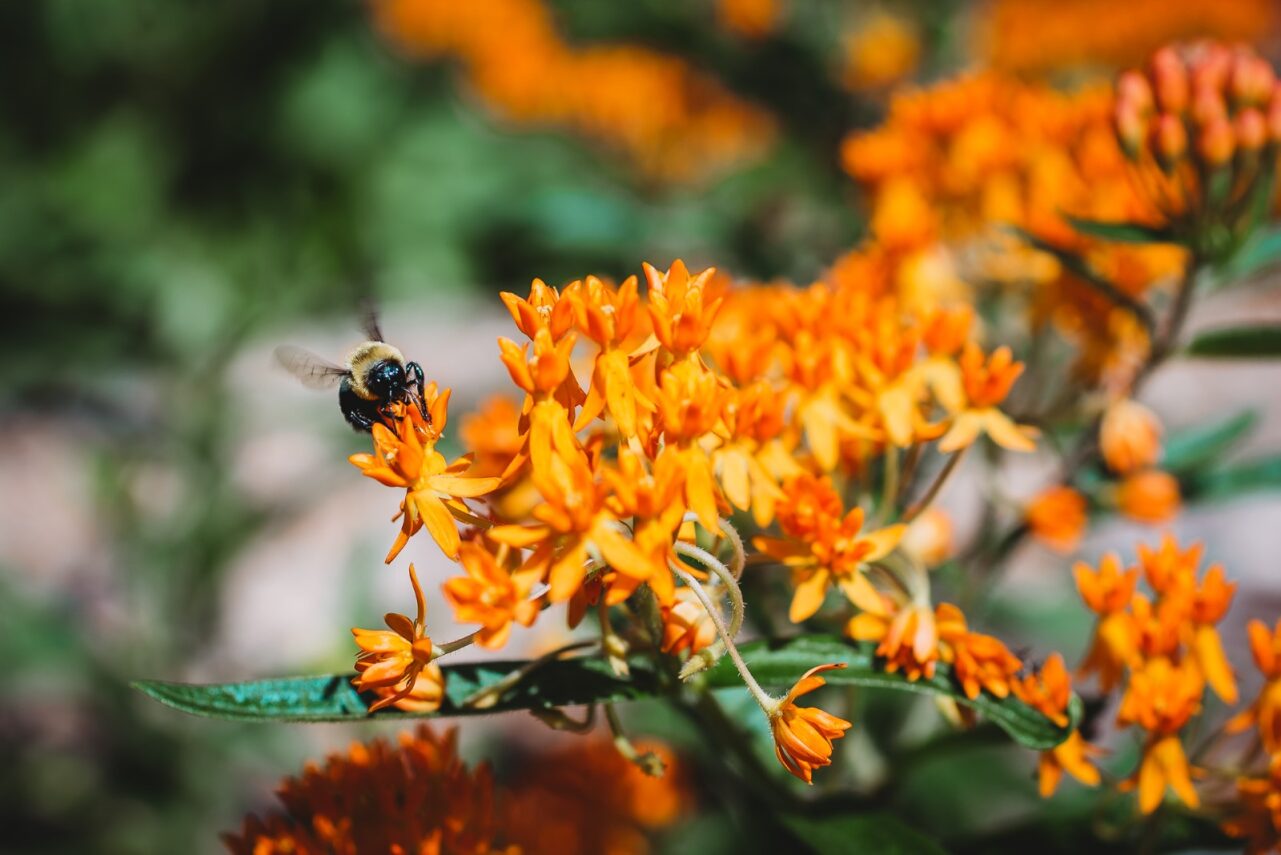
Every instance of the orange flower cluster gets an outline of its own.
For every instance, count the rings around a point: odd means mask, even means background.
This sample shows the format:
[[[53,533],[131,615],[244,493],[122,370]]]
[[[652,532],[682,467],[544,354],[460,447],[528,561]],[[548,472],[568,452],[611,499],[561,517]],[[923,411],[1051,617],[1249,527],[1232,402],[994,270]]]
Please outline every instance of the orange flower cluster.
[[[562,38],[543,0],[380,0],[372,5],[377,22],[392,41],[411,54],[429,58],[444,57],[458,59],[471,86],[496,114],[515,123],[564,127],[619,150],[647,174],[662,179],[685,181],[702,179],[718,169],[757,156],[772,136],[772,122],[766,114],[742,101],[680,59],[635,46],[617,45],[574,46]]]
[[[1236,837],[1246,838],[1246,851],[1252,853],[1272,852],[1281,846],[1281,621],[1272,629],[1260,620],[1250,621],[1247,629],[1253,661],[1265,679],[1258,695],[1247,708],[1228,722],[1225,729],[1229,733],[1240,733],[1253,728],[1266,758],[1267,766],[1261,773],[1243,775],[1237,780],[1238,811],[1224,823],[1224,830]]]
[[[443,855],[510,855],[551,852],[579,855],[600,852],[647,852],[649,832],[674,824],[689,807],[689,787],[682,769],[664,748],[669,773],[661,779],[648,777],[621,758],[608,742],[591,741],[537,758],[530,774],[508,788],[496,787],[487,765],[469,771],[458,757],[456,731],[440,736],[424,726],[401,735],[397,746],[382,740],[354,744],[345,755],[332,755],[323,766],[309,765],[300,777],[285,779],[278,793],[284,809],[265,818],[249,815],[241,831],[223,836],[232,855],[305,855],[309,853],[439,853]]]
[[[1121,146],[1135,164],[1135,175],[1145,195],[1161,212],[1174,231],[1206,257],[1214,260],[1231,251],[1257,223],[1256,210],[1271,203],[1271,180],[1281,139],[1281,86],[1270,64],[1247,47],[1230,48],[1214,42],[1164,47],[1154,54],[1145,72],[1129,70],[1118,79],[1114,119]]]
[[[1023,73],[1048,73],[1097,63],[1114,67],[1139,61],[1166,42],[1197,36],[1226,40],[1257,42],[1275,33],[1281,17],[1273,0],[1234,0],[1224,3],[1206,3],[1199,0],[1130,0],[1122,8],[1106,0],[995,0],[985,5],[985,15],[980,24],[985,53],[991,65],[1004,70]]]
[[[1125,682],[1117,723],[1123,727],[1136,726],[1145,731],[1143,758],[1130,786],[1137,785],[1141,812],[1150,814],[1161,802],[1168,787],[1190,808],[1200,805],[1178,733],[1199,710],[1206,685],[1228,705],[1237,702],[1236,682],[1216,627],[1229,609],[1236,585],[1226,581],[1222,567],[1214,564],[1197,580],[1203,550],[1198,544],[1184,550],[1168,535],[1155,549],[1140,545],[1138,567],[1123,568],[1118,556],[1106,555],[1096,570],[1080,562],[1075,568],[1077,587],[1085,603],[1098,617],[1091,646],[1080,670],[1095,675],[1104,693]],[[1141,574],[1152,595],[1135,592]]]
[[[1131,184],[1128,165],[1110,125],[1112,95],[1107,87],[1093,87],[1071,94],[986,72],[943,82],[922,90],[900,92],[892,99],[888,119],[880,128],[848,136],[841,151],[845,168],[870,193],[872,234],[888,249],[917,259],[943,246],[968,282],[1033,288],[1033,320],[1050,319],[1083,347],[1078,369],[1089,378],[1115,376],[1123,388],[1148,346],[1146,333],[1130,313],[1118,307],[1051,255],[1033,249],[1005,230],[1012,225],[1059,249],[1082,257],[1092,270],[1132,297],[1182,272],[1183,252],[1173,246],[1106,243],[1080,235],[1065,217],[1155,224],[1160,214]]]

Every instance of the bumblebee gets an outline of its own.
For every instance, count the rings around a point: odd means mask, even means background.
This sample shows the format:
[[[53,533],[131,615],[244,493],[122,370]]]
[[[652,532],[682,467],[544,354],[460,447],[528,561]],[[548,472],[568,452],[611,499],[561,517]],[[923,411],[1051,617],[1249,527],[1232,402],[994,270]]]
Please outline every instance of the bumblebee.
[[[334,364],[304,349],[292,346],[277,347],[274,354],[281,365],[309,388],[326,390],[338,386],[340,408],[346,420],[357,431],[370,432],[374,424],[380,422],[390,427],[394,405],[416,404],[424,418],[428,418],[424,396],[424,371],[418,363],[406,360],[400,350],[384,340],[376,319],[370,314],[363,327],[368,339],[347,354],[344,366]]]

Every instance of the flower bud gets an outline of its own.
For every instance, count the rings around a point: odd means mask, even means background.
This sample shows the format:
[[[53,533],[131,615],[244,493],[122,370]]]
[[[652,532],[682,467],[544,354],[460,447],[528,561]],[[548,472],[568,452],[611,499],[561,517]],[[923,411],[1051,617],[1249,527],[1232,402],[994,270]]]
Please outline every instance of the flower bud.
[[[1243,105],[1255,105],[1265,103],[1271,92],[1275,79],[1275,74],[1267,61],[1250,52],[1242,51],[1235,56],[1232,65],[1229,87],[1231,95],[1235,103]]]
[[[1235,136],[1241,150],[1247,152],[1255,152],[1261,149],[1267,143],[1268,131],[1262,112],[1252,107],[1244,110],[1237,115],[1234,121]]]
[[[1151,60],[1151,77],[1158,107],[1164,112],[1180,113],[1189,105],[1190,85],[1187,67],[1175,49],[1167,46],[1158,50]]]
[[[1188,148],[1187,132],[1181,119],[1171,114],[1161,114],[1156,119],[1151,129],[1152,138],[1151,143],[1152,149],[1158,163],[1164,171],[1169,172],[1186,156]]]
[[[1146,78],[1139,72],[1135,70],[1128,70],[1120,75],[1116,84],[1116,101],[1118,111],[1122,106],[1134,110],[1141,116],[1147,116],[1154,108],[1154,98],[1151,87]]]
[[[1232,66],[1232,54],[1226,47],[1218,43],[1207,43],[1191,69],[1192,85],[1193,90],[1206,89],[1222,92],[1227,86]]]
[[[1274,92],[1271,101],[1266,118],[1266,122],[1269,138],[1272,144],[1281,144],[1281,92]]]
[[[1235,138],[1231,124],[1225,119],[1216,119],[1202,128],[1198,141],[1198,155],[1206,164],[1212,167],[1217,167],[1225,165],[1231,161],[1235,151]]]
[[[1228,116],[1228,110],[1222,93],[1219,89],[1208,87],[1199,87],[1194,90],[1191,111],[1192,119],[1198,127],[1203,128],[1217,120],[1226,120]]]
[[[1114,109],[1114,125],[1119,143],[1126,157],[1135,158],[1142,147],[1147,132],[1148,122],[1144,115],[1133,104],[1118,100]]]

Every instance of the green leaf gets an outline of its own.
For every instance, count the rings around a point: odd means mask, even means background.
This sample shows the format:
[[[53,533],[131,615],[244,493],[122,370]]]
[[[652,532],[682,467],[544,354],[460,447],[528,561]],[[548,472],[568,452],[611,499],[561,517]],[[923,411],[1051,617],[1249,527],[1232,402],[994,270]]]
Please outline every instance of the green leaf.
[[[1281,456],[1274,456],[1200,473],[1188,479],[1187,492],[1190,497],[1202,500],[1231,498],[1245,493],[1262,490],[1281,490]]]
[[[788,815],[781,817],[783,824],[814,852],[825,853],[876,853],[880,855],[942,855],[946,851],[936,842],[891,814],[873,813],[815,818]]]
[[[1036,711],[1014,698],[998,699],[983,692],[972,701],[951,681],[947,666],[940,663],[934,677],[911,682],[900,674],[886,673],[874,655],[874,645],[850,643],[836,636],[808,636],[781,643],[754,641],[739,648],[761,685],[781,692],[791,687],[805,671],[819,664],[842,662],[848,667],[824,675],[831,685],[854,685],[947,696],[978,711],[1026,747],[1044,751],[1067,738],[1070,728],[1060,728]],[[501,661],[441,666],[446,676],[446,698],[439,712],[425,714],[386,709],[373,714],[374,718],[439,718],[639,699],[656,696],[660,681],[641,659],[633,662],[629,678],[616,677],[601,658],[582,657],[545,662],[500,694],[496,702],[483,709],[463,705],[466,699],[530,664],[524,661]],[[145,681],[133,685],[156,701],[195,715],[250,721],[350,721],[371,717],[366,708],[374,697],[355,691],[349,675],[326,675],[208,685]],[[723,659],[703,676],[709,689],[742,686],[730,659]],[[1069,713],[1074,727],[1080,716],[1080,701],[1074,697]]]
[[[1281,225],[1255,231],[1226,266],[1224,273],[1227,279],[1242,279],[1275,266],[1281,263]]]
[[[805,636],[784,643],[754,642],[739,647],[749,667],[763,687],[782,690],[789,688],[808,668],[827,663],[846,663],[846,669],[827,671],[822,675],[830,685],[850,685],[947,696],[975,710],[999,726],[1017,742],[1034,750],[1046,750],[1062,742],[1080,719],[1080,700],[1074,696],[1069,711],[1071,725],[1061,729],[1040,713],[1015,698],[998,699],[984,692],[971,701],[951,678],[949,666],[939,662],[934,677],[910,681],[900,673],[887,673],[874,655],[874,644],[852,643],[835,636]],[[716,687],[740,685],[739,679],[729,659],[723,659],[706,674],[709,685]]]
[[[1186,351],[1189,355],[1211,358],[1281,358],[1281,325],[1272,324],[1224,328],[1200,333],[1187,347]]]
[[[446,676],[446,696],[440,711],[426,716],[393,709],[379,710],[374,718],[446,717],[484,714],[523,709],[542,709],[588,703],[634,699],[651,695],[655,685],[649,672],[635,671],[629,681],[615,676],[601,659],[582,657],[545,662],[507,692],[493,705],[484,709],[462,706],[463,701],[476,692],[494,685],[528,661],[497,661],[441,666]],[[348,721],[368,718],[367,706],[376,698],[359,692],[351,685],[352,674],[259,680],[207,685],[154,681],[137,681],[134,687],[163,704],[193,715],[248,721]]]
[[[1158,229],[1138,223],[1098,221],[1068,216],[1064,217],[1075,230],[1085,235],[1115,242],[1132,243],[1168,243],[1173,241],[1174,235],[1167,229]]]
[[[1162,466],[1166,469],[1177,474],[1190,472],[1215,462],[1238,442],[1251,432],[1258,419],[1257,412],[1247,409],[1224,420],[1187,428],[1173,433],[1166,439]]]

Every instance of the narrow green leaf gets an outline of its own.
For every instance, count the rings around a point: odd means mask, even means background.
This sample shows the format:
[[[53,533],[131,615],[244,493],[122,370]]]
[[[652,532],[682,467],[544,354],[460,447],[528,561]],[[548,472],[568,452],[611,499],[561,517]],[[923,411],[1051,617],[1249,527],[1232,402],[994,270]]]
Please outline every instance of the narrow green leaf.
[[[543,709],[587,703],[636,699],[653,693],[654,680],[646,671],[635,671],[629,681],[616,677],[602,660],[584,657],[546,662],[501,696],[497,703],[482,710],[461,705],[473,693],[491,686],[528,662],[522,661],[498,661],[442,666],[446,676],[446,697],[439,712],[425,715],[384,708],[373,716],[379,718],[443,717],[474,715],[522,709]],[[351,685],[352,674],[259,680],[207,685],[138,680],[133,686],[163,704],[195,715],[249,721],[348,721],[368,718],[367,706],[377,698],[359,692]]]
[[[820,853],[876,853],[880,855],[943,855],[946,851],[936,842],[891,814],[872,813],[815,818],[788,815],[781,818],[785,826],[813,851]]]
[[[1254,410],[1246,410],[1225,419],[1172,432],[1166,439],[1162,464],[1164,468],[1177,474],[1192,472],[1218,460],[1238,442],[1251,432],[1259,417]]]
[[[1085,235],[1115,242],[1132,243],[1168,243],[1173,241],[1174,235],[1167,229],[1158,229],[1138,223],[1124,222],[1106,222],[1067,216],[1065,218],[1075,230]]]
[[[1061,742],[1070,733],[1014,698],[999,699],[983,693],[971,701],[951,680],[947,666],[940,663],[934,677],[911,682],[900,674],[888,674],[875,659],[872,644],[854,644],[837,637],[809,636],[782,643],[752,642],[740,647],[757,679],[768,688],[785,691],[807,670],[822,663],[843,662],[848,668],[824,674],[829,683],[945,695],[976,710],[1024,746],[1043,751]],[[500,661],[442,666],[446,676],[446,698],[440,710],[430,714],[409,713],[387,708],[372,716],[376,718],[439,718],[639,699],[656,696],[659,681],[640,659],[633,664],[629,678],[616,677],[602,660],[590,656],[546,662],[499,695],[495,703],[482,709],[464,705],[465,700],[530,663],[522,661]],[[374,698],[355,691],[349,675],[325,675],[208,685],[147,681],[136,682],[133,686],[159,702],[191,714],[228,719],[256,721],[351,721],[370,717],[367,708]],[[704,675],[710,689],[742,686],[730,660],[723,659]],[[1070,713],[1073,723],[1079,719],[1079,699],[1074,698]]]
[[[1275,456],[1199,473],[1188,480],[1187,491],[1190,497],[1203,500],[1231,498],[1245,493],[1262,490],[1281,490],[1281,456]]]
[[[1281,264],[1281,227],[1274,226],[1257,230],[1237,252],[1226,266],[1225,275],[1226,279],[1242,279],[1277,265]]]
[[[1189,355],[1211,358],[1281,358],[1281,324],[1272,324],[1224,328],[1201,333],[1187,347],[1186,351]]]
[[[1015,698],[998,699],[984,692],[971,701],[952,679],[947,665],[939,663],[933,678],[910,681],[900,673],[887,673],[875,660],[873,644],[853,643],[834,636],[805,636],[780,644],[755,642],[742,646],[741,650],[751,671],[765,688],[786,690],[808,669],[820,664],[844,662],[846,669],[825,672],[823,676],[830,685],[850,685],[943,695],[972,708],[999,726],[1016,741],[1028,748],[1044,750],[1062,743],[1080,718],[1080,701],[1074,696],[1069,712],[1072,723],[1069,728],[1060,728],[1040,713]],[[715,687],[740,685],[730,660],[724,659],[708,672],[708,684]]]

